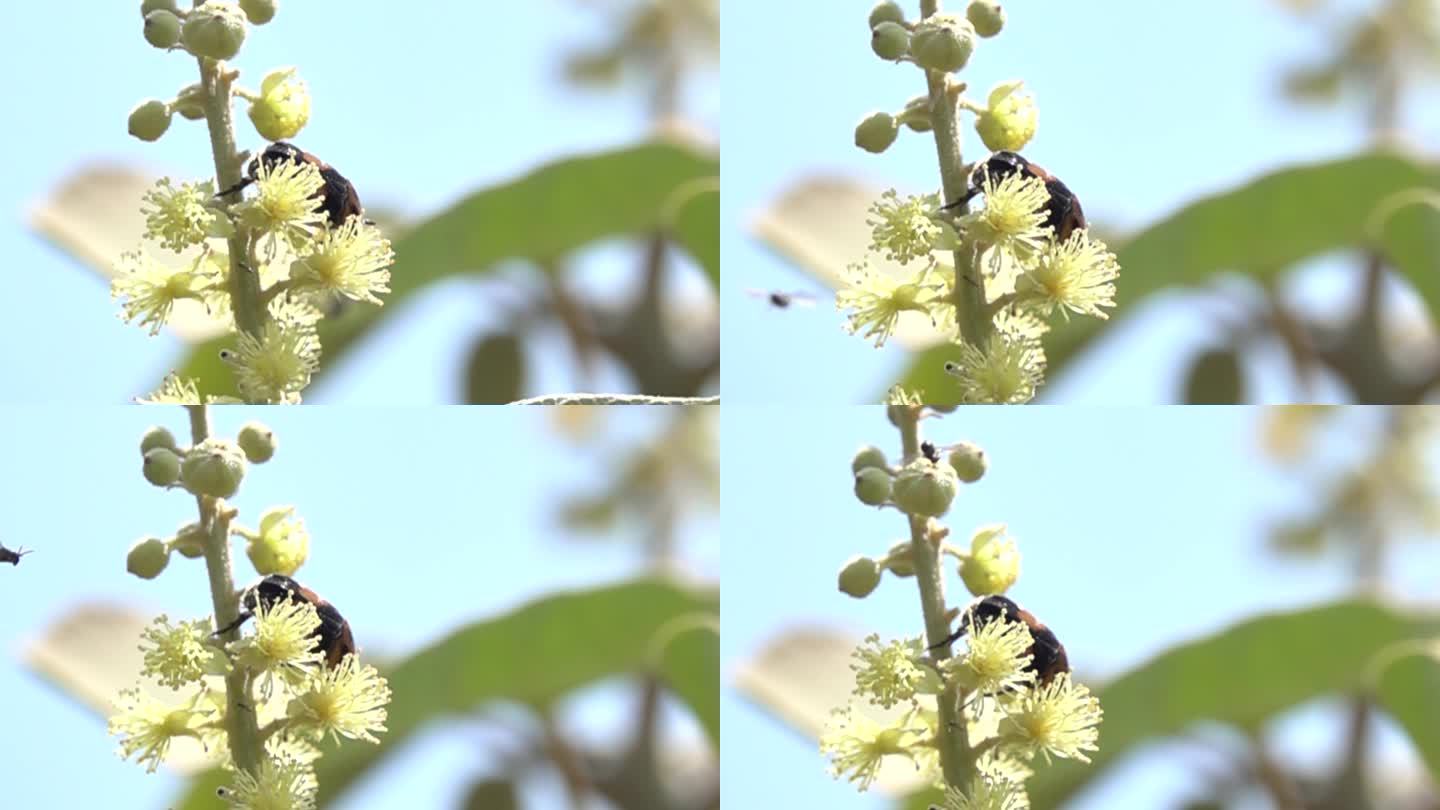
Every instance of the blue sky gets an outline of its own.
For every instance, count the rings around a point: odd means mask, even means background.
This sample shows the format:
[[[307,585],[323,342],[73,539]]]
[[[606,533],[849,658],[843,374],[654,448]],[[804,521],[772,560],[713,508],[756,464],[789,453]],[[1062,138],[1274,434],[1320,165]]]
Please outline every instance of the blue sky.
[[[507,180],[564,156],[633,144],[649,131],[644,103],[637,96],[577,93],[560,83],[559,54],[575,43],[597,42],[602,18],[574,0],[535,0],[523,3],[436,2],[414,11],[393,2],[284,3],[274,22],[253,30],[237,63],[253,87],[270,68],[298,64],[314,98],[311,122],[295,141],[343,170],[368,204],[394,207],[411,216],[429,215],[472,190]],[[53,3],[13,3],[0,39],[0,68],[17,79],[0,91],[9,124],[0,131],[0,151],[9,156],[0,190],[0,251],[5,257],[7,316],[0,320],[0,399],[11,402],[119,403],[150,388],[176,361],[183,346],[167,334],[155,339],[119,321],[103,281],[25,230],[28,208],[82,163],[104,158],[130,162],[186,179],[214,174],[204,126],[178,119],[160,142],[148,145],[126,135],[126,116],[142,98],[167,97],[196,79],[194,60],[155,50],[142,39],[138,2],[103,2],[77,8]],[[393,313],[383,329],[305,396],[313,403],[414,404],[454,402],[470,337],[495,320],[494,286],[456,281],[428,290]],[[614,297],[626,294],[637,260],[630,244],[606,243],[586,252],[581,268],[581,288]],[[547,337],[534,353],[536,384],[550,390],[570,390],[569,357],[561,340]],[[686,106],[710,131],[719,125],[719,82],[714,75],[694,86]],[[604,368],[596,384],[616,388],[629,384],[616,370]],[[238,132],[243,148],[261,142],[242,115]]]
[[[968,438],[987,450],[991,466],[984,480],[963,490],[945,521],[962,540],[983,523],[1006,522],[1023,555],[1022,576],[1010,594],[1057,631],[1080,677],[1105,678],[1128,669],[1173,644],[1208,634],[1260,611],[1305,606],[1343,595],[1348,581],[1342,560],[1301,563],[1280,560],[1264,552],[1265,528],[1283,516],[1301,514],[1315,490],[1271,465],[1257,449],[1260,410],[1252,408],[1138,408],[1033,407],[1028,409],[970,408],[925,425],[926,436],[942,444]],[[912,580],[885,579],[873,595],[858,601],[837,593],[835,574],[851,554],[881,555],[905,528],[895,511],[864,508],[851,494],[850,458],[858,446],[873,443],[898,456],[898,435],[879,407],[823,408],[749,407],[727,404],[722,415],[725,553],[722,651],[723,683],[732,684],[736,668],[786,628],[817,626],[893,638],[920,633]],[[728,689],[722,696],[724,798],[727,806],[879,810],[890,805],[876,794],[862,795],[830,778],[815,745]],[[1129,759],[1070,807],[1075,810],[1145,810],[1176,806],[1198,786],[1178,749],[1159,747]],[[1277,745],[1282,760],[1324,766],[1338,750],[1337,715],[1319,704],[1279,723]],[[1398,594],[1433,601],[1440,551],[1432,544],[1401,546],[1387,573]],[[1349,413],[1351,439],[1325,449],[1336,468],[1356,451],[1373,414]],[[1414,763],[1407,746],[1388,733],[1382,751],[1397,764]],[[952,570],[948,584],[952,594],[961,587]]]
[[[997,39],[982,41],[963,76],[982,96],[996,81],[1023,78],[1038,100],[1041,127],[1026,153],[1062,177],[1079,194],[1091,219],[1122,230],[1144,227],[1200,196],[1229,188],[1281,166],[1353,154],[1367,139],[1352,111],[1296,110],[1279,96],[1277,70],[1301,57],[1324,53],[1322,36],[1262,0],[1216,0],[1202,3],[1110,0],[1102,3],[1007,2],[1008,26]],[[752,217],[793,181],[817,172],[839,173],[912,194],[939,187],[933,137],[905,132],[884,155],[867,154],[853,147],[854,124],[873,109],[893,110],[924,89],[914,68],[882,62],[869,51],[866,21],[870,0],[820,4],[725,0],[722,55],[725,104],[722,221],[725,288],[722,295],[725,395],[733,402],[874,402],[905,365],[902,348],[877,349],[843,333],[832,304],[824,300],[814,308],[771,313],[745,295],[747,287],[824,290],[762,246],[745,230]],[[1176,354],[1205,344],[1213,327],[1194,306],[1172,296],[1131,311],[1068,381],[1053,387],[1047,401],[1063,404],[1136,404],[1174,401],[1181,373]],[[1433,84],[1409,104],[1412,143],[1434,144],[1440,136],[1440,107]],[[1313,296],[1340,308],[1351,290],[1344,274],[1323,274],[1306,285]],[[1269,380],[1259,386],[1257,401],[1278,401],[1295,394]],[[1373,8],[1373,0],[1335,0],[1336,8]],[[981,149],[973,131],[967,131],[967,156]],[[916,0],[903,0],[912,17],[919,11]]]
[[[251,469],[236,502],[250,526],[269,505],[296,504],[313,536],[311,559],[298,577],[341,608],[365,651],[401,656],[437,639],[464,621],[498,614],[559,589],[587,587],[627,579],[641,569],[637,546],[572,535],[557,522],[556,509],[564,495],[601,489],[610,476],[604,454],[557,439],[550,409],[378,409],[313,407],[297,409],[221,409],[214,420],[216,434],[232,435],[246,419],[263,417],[281,440],[276,459]],[[145,582],[125,573],[125,551],[139,536],[168,533],[195,513],[193,499],[155,489],[139,476],[138,438],[150,424],[163,423],[184,439],[187,423],[180,408],[2,408],[5,453],[0,458],[0,543],[36,549],[17,567],[0,570],[0,762],[5,763],[5,806],[19,808],[104,806],[124,810],[164,808],[181,783],[162,772],[153,776],[118,758],[102,721],[20,667],[20,650],[79,600],[111,600],[179,618],[207,615],[210,605],[205,575],[197,563],[176,558],[159,579]],[[404,806],[404,796],[458,797],[467,779],[491,764],[477,749],[476,723],[455,723],[422,734],[341,806],[350,810]],[[611,684],[583,692],[565,706],[566,726],[586,740],[608,740],[627,728],[632,690]],[[701,511],[682,522],[680,538],[686,568],[711,581],[719,574],[719,537],[715,514]],[[654,434],[669,421],[657,408],[611,411],[599,448],[621,447]],[[559,794],[542,782],[528,794],[537,807],[563,807]],[[688,739],[701,734],[684,710],[672,709],[667,720]],[[255,574],[240,554],[237,580],[248,583]]]

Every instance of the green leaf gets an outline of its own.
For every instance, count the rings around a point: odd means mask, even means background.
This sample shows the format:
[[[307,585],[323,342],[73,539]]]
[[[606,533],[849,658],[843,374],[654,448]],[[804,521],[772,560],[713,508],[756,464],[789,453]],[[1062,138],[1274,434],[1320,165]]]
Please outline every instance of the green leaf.
[[[1381,673],[1377,691],[1378,700],[1409,735],[1429,770],[1432,779],[1440,783],[1440,650],[1432,644],[1427,651],[1394,660]]]
[[[416,224],[394,243],[396,259],[385,307],[353,306],[342,316],[321,323],[322,371],[336,364],[350,347],[409,297],[433,282],[489,272],[507,260],[526,260],[545,265],[602,239],[641,235],[665,228],[718,284],[719,250],[718,192],[703,194],[697,182],[719,177],[719,158],[703,148],[669,140],[659,140],[623,149],[568,159],[545,166],[518,180],[472,194],[430,219]],[[204,394],[235,394],[232,376],[217,354],[234,340],[228,336],[197,344],[180,369],[182,376],[197,378]]]
[[[667,630],[672,633],[661,654],[659,670],[664,681],[677,696],[695,711],[697,717],[717,751],[720,739],[719,692],[719,643],[718,618],[711,612],[678,618],[669,628],[663,629],[657,636],[663,640],[667,635]]]
[[[1238,404],[1244,400],[1244,379],[1238,352],[1232,348],[1204,350],[1192,360],[1186,376],[1183,402],[1190,404],[1208,404],[1221,405]]]
[[[327,746],[317,769],[322,805],[331,800],[427,724],[450,718],[468,717],[483,706],[498,701],[517,703],[545,713],[572,691],[601,679],[654,670],[659,632],[675,619],[705,613],[718,622],[718,593],[693,590],[660,578],[546,597],[501,617],[472,623],[402,661],[385,673],[394,695],[388,709],[388,729],[377,746],[352,741],[337,749]],[[697,674],[693,660],[685,664],[660,669],[676,693],[703,720],[718,711],[718,676],[714,667],[707,674]],[[187,810],[213,807],[213,782],[198,780],[179,807]],[[676,652],[684,660],[695,653]]]
[[[1341,694],[1361,687],[1369,661],[1380,651],[1397,642],[1428,636],[1440,629],[1440,617],[1405,613],[1380,603],[1354,600],[1292,612],[1271,614],[1249,620],[1210,637],[1179,645],[1097,690],[1104,716],[1092,765],[1057,760],[1055,766],[1041,766],[1029,786],[1034,810],[1056,807],[1104,773],[1105,768],[1144,742],[1182,733],[1201,722],[1216,722],[1254,731],[1284,712],[1320,696]],[[923,808],[921,796],[906,801],[906,808]]]
[[[482,335],[472,346],[467,362],[465,377],[465,403],[470,404],[508,404],[523,398],[526,378],[525,356],[520,338],[513,333]]]
[[[1440,314],[1440,233],[1435,212],[1415,205],[1397,212],[1387,220],[1377,242],[1368,233],[1374,213],[1393,195],[1418,188],[1440,188],[1440,174],[1435,167],[1392,153],[1374,153],[1342,160],[1287,169],[1266,176],[1231,191],[1195,202],[1135,236],[1116,251],[1122,272],[1117,284],[1116,320],[1150,294],[1179,286],[1202,284],[1223,273],[1240,273],[1266,282],[1299,262],[1338,251],[1378,247],[1417,291],[1432,313]],[[1087,317],[1058,323],[1045,342],[1052,374],[1095,337],[1105,323]],[[937,403],[955,386],[946,381],[942,365],[956,355],[953,347],[940,346],[918,354],[900,384],[938,395]]]

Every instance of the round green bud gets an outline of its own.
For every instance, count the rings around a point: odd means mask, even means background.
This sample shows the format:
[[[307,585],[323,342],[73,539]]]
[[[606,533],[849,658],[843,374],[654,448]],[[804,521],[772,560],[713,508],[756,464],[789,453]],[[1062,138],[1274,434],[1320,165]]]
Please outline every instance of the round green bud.
[[[142,17],[146,17],[151,13],[157,11],[167,11],[173,14],[178,12],[177,0],[144,0],[141,4],[141,11]]]
[[[144,19],[144,36],[149,43],[157,48],[166,49],[173,47],[180,41],[181,27],[181,21],[173,12],[162,10],[156,10],[146,15]]]
[[[892,500],[903,511],[911,515],[939,517],[947,512],[958,490],[959,482],[954,470],[947,465],[935,465],[927,459],[921,459],[905,467],[896,478],[893,485]]]
[[[878,586],[882,573],[877,561],[868,557],[857,555],[846,562],[839,574],[838,581],[839,590],[855,598],[863,598],[873,592]]]
[[[226,499],[237,492],[246,470],[246,461],[242,450],[235,443],[225,440],[211,438],[193,447],[185,455],[181,469],[181,481],[185,488],[193,494]]]
[[[128,133],[141,140],[153,142],[159,139],[169,127],[171,119],[171,110],[163,101],[151,99],[141,103],[130,113],[128,121]]]
[[[960,563],[959,574],[971,594],[977,596],[1003,594],[1015,583],[1020,573],[1020,555],[1015,542],[1006,535],[1006,527],[1002,524],[994,524],[980,528],[972,538],[971,551]]]
[[[251,103],[248,114],[258,133],[267,140],[278,141],[293,138],[308,122],[311,106],[311,101],[306,83],[297,76],[297,70],[292,67],[275,70],[266,75],[262,81],[259,98]]]
[[[170,548],[161,538],[144,538],[133,545],[127,555],[127,571],[143,579],[154,579],[163,571],[168,563]]]
[[[988,149],[995,151],[1021,151],[1035,135],[1038,128],[1038,111],[1032,95],[1020,91],[1024,82],[1012,81],[999,84],[990,92],[987,109],[976,117],[975,129]]]
[[[905,20],[905,13],[899,4],[893,0],[884,0],[874,6],[869,15],[869,24],[872,31],[883,23],[903,24]]]
[[[272,458],[278,445],[278,441],[271,429],[261,423],[252,421],[242,426],[237,437],[237,442],[249,461],[258,464],[266,462]]]
[[[173,485],[179,479],[181,466],[181,458],[173,450],[162,447],[157,447],[146,452],[143,457],[142,472],[147,481],[156,486],[165,487]]]
[[[931,111],[930,100],[928,96],[918,96],[911,99],[906,105],[899,118],[902,123],[914,132],[927,132],[933,130],[933,120]]]
[[[953,447],[948,455],[947,461],[955,471],[959,479],[965,483],[974,483],[983,477],[988,467],[988,461],[984,450],[971,442],[961,442]]]
[[[873,52],[879,57],[888,61],[897,61],[907,55],[910,45],[910,33],[904,26],[891,22],[882,22],[872,30],[871,44]]]
[[[161,426],[152,426],[143,434],[140,446],[140,451],[142,455],[155,448],[163,448],[178,452],[178,446],[175,438],[169,430]]]
[[[185,19],[182,30],[182,39],[186,48],[195,55],[215,60],[227,60],[233,58],[239,51],[245,39],[247,29],[243,13],[233,3],[222,0],[209,0],[190,12]]]
[[[188,120],[202,120],[205,116],[205,110],[206,94],[203,86],[197,83],[187,86],[181,90],[172,104],[172,109]]]
[[[886,556],[886,569],[897,577],[913,577],[915,573],[913,566],[912,545],[910,541],[901,540],[892,545]]]
[[[1005,14],[999,0],[972,0],[967,9],[967,18],[978,35],[985,38],[995,37],[1002,29],[1005,22]]]
[[[855,476],[854,491],[857,498],[863,503],[873,506],[879,506],[889,502],[892,488],[892,478],[888,471],[875,467],[868,467],[859,471]]]
[[[249,22],[256,25],[262,25],[272,20],[277,10],[279,0],[239,0],[239,5]]]
[[[883,450],[873,445],[861,446],[852,459],[852,473],[858,473],[865,468],[876,467],[884,469],[888,467],[888,460]]]
[[[969,22],[951,14],[939,14],[927,18],[918,25],[911,39],[911,51],[917,63],[928,69],[946,73],[959,71],[965,67],[974,49],[974,31]]]
[[[898,136],[898,125],[896,119],[888,113],[875,112],[863,119],[855,130],[855,144],[866,151],[877,154],[882,153],[892,145]]]
[[[171,548],[187,558],[193,559],[203,557],[205,550],[205,532],[199,523],[191,522],[180,527],[170,543]]]
[[[295,507],[278,507],[266,511],[262,516],[258,534],[248,536],[247,553],[258,574],[265,576],[276,574],[291,576],[301,567],[308,558],[310,538],[303,521],[294,517]]]

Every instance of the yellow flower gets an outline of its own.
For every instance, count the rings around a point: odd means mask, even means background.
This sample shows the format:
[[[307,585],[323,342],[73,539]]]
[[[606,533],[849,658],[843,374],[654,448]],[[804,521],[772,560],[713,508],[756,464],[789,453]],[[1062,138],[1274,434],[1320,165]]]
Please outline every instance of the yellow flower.
[[[359,217],[352,216],[337,229],[331,229],[328,224],[316,235],[313,252],[291,263],[290,277],[293,291],[338,295],[356,301],[382,305],[379,295],[389,293],[390,267],[395,259],[390,244],[373,225],[368,225]]]
[[[161,684],[177,690],[186,684],[198,682],[207,674],[221,674],[224,670],[224,658],[216,647],[210,644],[210,624],[208,620],[185,621],[173,625],[167,616],[161,615],[142,631],[140,648],[143,654],[142,674],[154,678]]]
[[[235,641],[231,651],[236,664],[253,672],[278,675],[287,683],[296,684],[303,682],[310,671],[320,666],[323,661],[322,653],[313,649],[315,642],[314,636],[320,627],[320,619],[314,605],[298,600],[286,599],[269,604],[260,599],[255,609],[255,633]]]
[[[1034,681],[1034,673],[1024,669],[1028,662],[1025,654],[1034,642],[1028,629],[1023,623],[997,619],[968,628],[967,649],[965,655],[944,661],[944,668],[967,689],[985,695],[998,695],[1026,686]]]
[[[863,338],[874,338],[876,347],[882,346],[894,332],[901,313],[909,311],[928,313],[935,291],[918,283],[904,282],[892,276],[874,270],[865,265],[851,265],[848,286],[837,292],[836,305],[839,310],[852,310],[847,319],[846,330],[853,334],[864,328]]]
[[[1101,307],[1114,307],[1115,282],[1120,270],[1115,258],[1103,242],[1091,238],[1086,230],[1076,230],[1064,243],[1052,242],[1039,255],[1035,264],[1025,272],[1017,285],[1017,290],[1030,305],[1047,315],[1058,309],[1068,317],[1071,312],[1107,319],[1108,315]]]
[[[993,88],[987,100],[987,107],[976,117],[975,128],[985,146],[992,151],[1021,151],[1035,135],[1038,127],[1038,112],[1033,95],[1021,92],[1023,81],[1010,81],[998,84]]]
[[[179,707],[170,707],[135,689],[121,691],[116,704],[118,712],[110,718],[108,725],[109,733],[120,737],[120,754],[125,760],[138,754],[137,762],[146,766],[147,772],[154,772],[167,755],[171,741],[177,737],[201,738],[200,727],[207,722],[209,712],[200,710],[205,694],[203,690]]]
[[[912,750],[930,748],[921,743],[924,727],[909,727],[903,724],[883,727],[859,711],[852,704],[843,709],[834,711],[819,739],[820,750],[831,759],[830,772],[835,778],[846,777],[862,792],[866,791],[877,777],[883,759],[888,756],[912,756]]]
[[[311,105],[307,84],[297,76],[297,69],[293,67],[274,69],[262,79],[259,98],[253,101],[248,112],[253,124],[262,137],[270,141],[280,141],[292,138],[308,123]]]
[[[1048,683],[1023,693],[1006,705],[1006,715],[1001,724],[1001,733],[1005,742],[1031,757],[1039,752],[1049,761],[1051,755],[1086,762],[1090,761],[1084,752],[1097,750],[1098,728],[1103,714],[1098,701],[1085,686],[1074,684],[1066,672]]]
[[[849,665],[855,676],[855,694],[866,697],[879,706],[889,709],[899,702],[913,700],[917,692],[925,687],[926,681],[935,679],[933,673],[918,662],[924,654],[923,644],[917,639],[904,639],[881,645],[878,634],[870,634],[851,654],[855,661]]]
[[[1046,210],[1050,197],[1043,181],[1017,172],[1009,174],[996,182],[989,172],[985,172],[980,183],[985,197],[984,206],[959,218],[958,226],[969,237],[1007,253],[1024,262],[1034,256],[1052,236],[1051,228],[1045,224]]]
[[[315,324],[319,314],[312,307],[283,299],[271,307],[272,318],[267,322],[258,336],[242,332],[238,337],[235,351],[222,351],[221,356],[235,371],[238,388],[249,402],[297,404],[301,401],[301,391],[308,386],[312,376],[318,368],[321,349]]]
[[[379,744],[373,733],[384,732],[391,692],[385,679],[371,666],[361,667],[356,656],[352,654],[346,656],[337,666],[319,669],[307,681],[303,691],[291,700],[288,711],[288,728],[317,741],[327,735],[337,741],[341,737]]]
[[[872,250],[902,265],[918,259],[930,260],[932,252],[944,234],[944,226],[933,217],[941,203],[939,194],[910,196],[901,201],[895,189],[889,189],[868,209],[871,216],[866,222],[872,227]]]
[[[234,810],[313,810],[318,784],[311,766],[286,758],[266,758],[253,775],[242,770],[236,772],[232,786],[218,790],[220,797]]]
[[[116,266],[116,274],[111,284],[112,298],[122,299],[121,318],[127,322],[137,321],[140,327],[148,327],[150,335],[156,335],[171,315],[176,301],[186,299],[202,300],[203,278],[197,273],[198,263],[188,269],[173,268],[162,265],[139,251],[122,254]]]
[[[198,183],[183,183],[176,189],[169,178],[162,178],[143,197],[141,210],[146,219],[146,236],[157,241],[170,250],[179,252],[190,246],[202,244],[207,238],[222,234],[224,226],[218,222],[225,216],[213,208],[214,184],[209,181]]]
[[[942,810],[1028,810],[1030,804],[1023,785],[1001,778],[992,777],[983,773],[976,773],[963,791],[952,786],[947,786]]]
[[[945,371],[959,380],[962,402],[968,404],[1023,404],[1033,399],[1043,379],[1045,367],[1045,355],[1038,339],[997,331],[991,335],[985,350],[968,343],[960,344],[960,356],[955,362],[946,362]]]

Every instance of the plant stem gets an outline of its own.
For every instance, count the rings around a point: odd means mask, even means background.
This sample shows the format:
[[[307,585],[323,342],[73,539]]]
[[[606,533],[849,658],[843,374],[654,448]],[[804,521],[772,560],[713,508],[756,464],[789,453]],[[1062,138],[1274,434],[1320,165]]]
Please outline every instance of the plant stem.
[[[205,560],[217,628],[231,626],[239,616],[239,600],[234,585],[230,556],[229,535],[233,510],[221,508],[224,502],[203,496],[196,496],[201,525],[205,535]],[[228,742],[236,767],[254,774],[261,761],[263,748],[250,693],[250,681],[247,673],[237,668],[226,674],[227,710],[226,714]],[[208,413],[205,406],[187,406],[190,418],[192,443],[198,445],[209,437]],[[221,636],[226,643],[238,637],[238,627]]]
[[[952,97],[947,74],[931,70],[926,70],[930,105],[945,202],[953,202],[963,197],[968,185],[962,153],[958,97]],[[978,347],[986,346],[992,322],[987,313],[984,280],[972,249],[963,243],[954,253],[956,279],[953,295],[961,337],[965,342]],[[927,18],[940,13],[940,0],[921,0],[922,17]]]
[[[938,542],[931,535],[928,518],[909,516],[911,548],[913,566],[926,628],[927,647],[936,647],[931,651],[937,662],[951,657],[950,644],[944,640],[950,635],[944,592],[944,581]],[[946,782],[952,786],[961,787],[967,783],[974,766],[974,756],[968,738],[968,731],[961,707],[964,696],[958,684],[950,683],[938,697],[937,745]],[[892,407],[901,434],[904,459],[908,463],[919,455],[920,439],[920,407]]]
[[[202,85],[205,92],[205,115],[209,132],[218,186],[220,190],[232,188],[242,180],[242,161],[237,151],[232,116],[231,96],[234,76],[222,63],[202,57],[196,57],[199,64]],[[267,313],[261,294],[259,276],[251,264],[249,253],[251,237],[248,229],[236,222],[235,232],[228,240],[230,268],[229,285],[236,326],[243,332],[258,335],[265,324]]]

